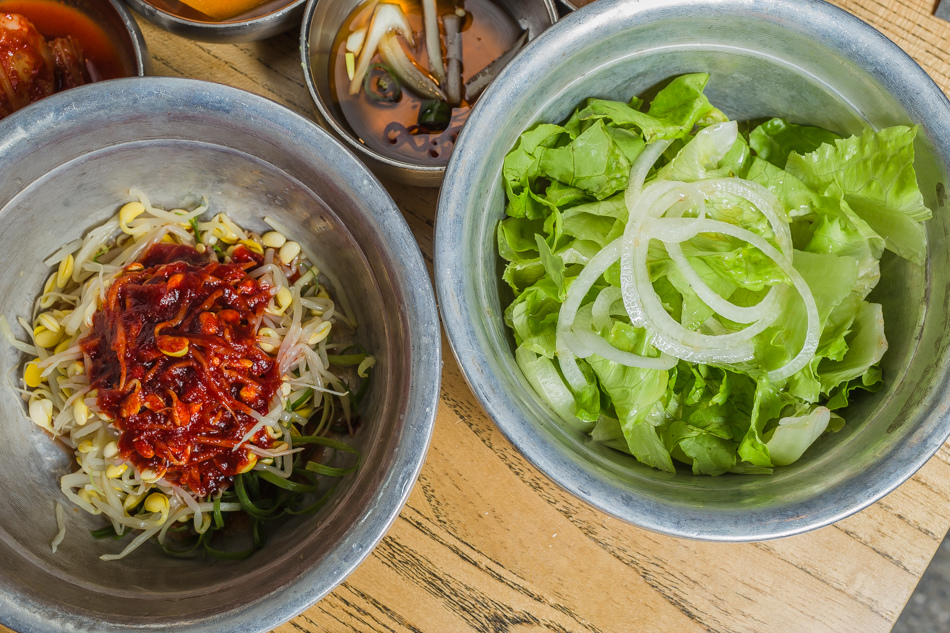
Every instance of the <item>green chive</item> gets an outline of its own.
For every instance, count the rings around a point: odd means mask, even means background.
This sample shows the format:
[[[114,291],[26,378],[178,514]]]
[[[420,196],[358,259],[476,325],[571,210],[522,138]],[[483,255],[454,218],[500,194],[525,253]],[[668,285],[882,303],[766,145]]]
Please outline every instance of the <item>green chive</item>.
[[[258,475],[260,478],[276,486],[298,493],[305,493],[316,492],[317,487],[313,485],[300,484],[278,476],[266,471],[260,471]]]
[[[366,359],[367,354],[360,354],[338,355],[328,355],[327,359],[330,365],[341,367],[354,366],[358,366],[362,361]]]

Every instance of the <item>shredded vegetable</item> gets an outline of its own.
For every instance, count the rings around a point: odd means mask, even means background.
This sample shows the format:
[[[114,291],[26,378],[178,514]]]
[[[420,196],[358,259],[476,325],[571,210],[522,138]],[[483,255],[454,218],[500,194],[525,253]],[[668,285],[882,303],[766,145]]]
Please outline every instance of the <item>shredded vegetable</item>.
[[[442,53],[438,23],[436,0],[421,0],[423,13],[426,47],[428,54],[430,67],[430,71],[441,86],[445,81],[445,72],[443,64]]]
[[[381,59],[390,67],[397,78],[404,84],[423,98],[444,100],[445,96],[443,92],[432,78],[417,66],[412,61],[406,54],[394,34],[387,34],[380,39],[378,49]]]
[[[388,3],[379,3],[375,9],[365,39],[361,44],[361,50],[350,85],[350,95],[357,94],[363,83],[363,79],[371,64],[373,57],[376,53],[381,40],[389,33],[399,33],[411,43],[413,42],[413,32],[405,15],[399,5]]]

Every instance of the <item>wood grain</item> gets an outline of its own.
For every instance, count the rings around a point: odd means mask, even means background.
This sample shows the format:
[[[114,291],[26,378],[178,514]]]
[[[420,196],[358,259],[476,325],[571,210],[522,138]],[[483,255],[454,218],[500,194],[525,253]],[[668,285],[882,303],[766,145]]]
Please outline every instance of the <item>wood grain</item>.
[[[518,454],[478,406],[445,342],[441,404],[428,460],[403,512],[371,556],[334,592],[274,633],[526,633],[530,632],[595,633],[636,631],[717,632],[888,632],[950,525],[950,450],[946,446],[909,481],[872,507],[832,526],[801,536],[754,544],[712,544],[665,537],[634,528],[589,507],[557,488]],[[227,45],[197,43],[166,33],[140,20],[158,74],[187,76],[233,85],[273,99],[309,118],[312,108],[301,73],[296,31],[260,43]],[[843,0],[835,3],[875,26],[917,60],[947,93],[950,85],[950,24],[932,16],[933,0]],[[418,241],[431,271],[436,192],[386,182]]]

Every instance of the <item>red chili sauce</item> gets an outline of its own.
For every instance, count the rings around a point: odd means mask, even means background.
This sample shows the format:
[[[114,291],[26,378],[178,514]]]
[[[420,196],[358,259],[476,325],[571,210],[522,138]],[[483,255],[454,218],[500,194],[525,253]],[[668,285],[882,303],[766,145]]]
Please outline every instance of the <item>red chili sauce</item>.
[[[53,0],[0,0],[0,11],[7,13],[16,13],[25,16],[47,40],[70,35],[80,42],[86,63],[86,68],[92,81],[97,81],[125,77],[135,74],[135,68],[127,68],[119,56],[115,45],[110,39],[105,30],[79,9]]]
[[[235,475],[252,466],[255,459],[245,446],[234,449],[257,422],[250,410],[265,414],[281,381],[276,360],[257,345],[257,334],[263,311],[274,293],[272,287],[246,275],[248,270],[262,264],[262,257],[239,245],[228,264],[216,263],[190,246],[161,243],[152,246],[139,261],[126,267],[109,289],[101,309],[94,316],[91,332],[80,342],[91,386],[98,389],[97,404],[120,433],[119,453],[139,470],[149,469],[202,498],[229,487]],[[264,448],[274,444],[263,428],[249,441]]]

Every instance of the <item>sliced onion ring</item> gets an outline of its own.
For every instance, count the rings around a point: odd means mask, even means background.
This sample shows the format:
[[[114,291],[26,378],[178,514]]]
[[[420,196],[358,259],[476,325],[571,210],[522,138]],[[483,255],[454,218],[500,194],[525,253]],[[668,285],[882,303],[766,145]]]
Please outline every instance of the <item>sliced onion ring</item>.
[[[611,307],[618,301],[622,301],[622,294],[619,288],[613,286],[609,286],[601,290],[594,302],[592,306],[592,323],[595,329],[599,331],[609,326]]]
[[[650,237],[641,226],[623,236],[623,244],[621,256],[621,288],[627,312],[636,311],[643,315],[646,329],[654,334],[652,345],[661,351],[686,361],[700,363],[735,363],[751,360],[754,356],[754,349],[748,340],[767,327],[760,324],[750,326],[739,332],[720,336],[702,334],[688,329],[673,319],[665,309],[650,280],[647,262]],[[703,220],[681,220],[685,222],[694,222]]]
[[[575,356],[563,336],[571,330],[578,310],[586,294],[597,280],[617,259],[619,255],[619,245],[615,240],[592,258],[572,283],[559,312],[556,333],[556,353],[562,371],[567,381],[576,392],[586,388],[588,383],[577,365]]]
[[[788,222],[782,218],[782,207],[774,195],[766,188],[752,181],[736,178],[721,178],[693,183],[706,196],[727,194],[742,198],[753,204],[767,219],[775,235],[779,249],[787,258],[791,258],[792,252],[791,234]]]
[[[676,364],[676,359],[648,357],[622,351],[612,346],[603,338],[592,332],[574,332],[573,327],[577,312],[583,300],[593,285],[619,258],[621,243],[616,239],[593,258],[572,283],[558,316],[556,340],[556,353],[565,377],[575,390],[581,390],[588,384],[576,363],[576,356],[587,357],[594,353],[626,366],[648,368],[661,368],[668,369]],[[594,343],[596,350],[590,347],[591,337],[600,340],[603,344]]]
[[[601,336],[591,331],[571,331],[564,335],[565,341],[578,357],[585,358],[594,354],[624,366],[663,370],[669,370],[677,364],[677,359],[664,354],[659,357],[647,357],[632,353],[623,351],[613,346]]]
[[[575,361],[593,354],[627,365],[669,369],[677,361],[666,354],[688,361],[720,364],[750,361],[755,357],[751,339],[772,325],[779,317],[785,291],[776,285],[756,306],[739,306],[720,296],[698,274],[683,254],[680,243],[702,233],[729,235],[751,245],[773,260],[790,280],[805,304],[807,320],[805,340],[801,350],[789,363],[767,374],[772,381],[785,379],[803,368],[814,354],[820,334],[817,307],[808,285],[792,265],[793,248],[788,223],[774,194],[756,183],[734,178],[720,178],[690,183],[662,180],[643,187],[648,172],[670,144],[665,140],[648,144],[633,163],[624,199],[629,214],[624,234],[594,257],[572,284],[558,317],[556,351],[566,378],[577,389],[587,384]],[[652,345],[661,352],[661,358],[644,357],[619,350],[593,331],[575,331],[574,320],[582,302],[598,278],[617,260],[621,261],[621,298],[633,326],[645,327],[652,336]],[[694,291],[716,314],[730,321],[749,325],[739,331],[712,335],[687,329],[669,315],[652,285],[647,264],[651,238],[665,243],[669,256]],[[766,218],[775,236],[778,250],[757,234],[728,223],[705,218],[705,201],[715,196],[732,196],[746,199]],[[599,294],[592,307],[592,321],[601,330],[610,322],[610,311],[617,299],[616,290],[606,289]],[[707,134],[733,132],[724,126],[714,126]],[[695,209],[697,218],[683,218],[687,209]]]
[[[662,154],[671,144],[671,140],[664,139],[648,144],[634,160],[632,166],[624,199],[628,210],[632,208],[643,189],[643,185],[650,170]]]
[[[691,288],[707,306],[724,318],[737,323],[747,324],[764,318],[772,322],[776,319],[781,309],[777,292],[771,290],[758,305],[749,307],[738,306],[721,297],[698,275],[685,257],[679,244],[667,243],[666,248],[669,255]],[[757,207],[769,221],[783,254],[788,257],[792,254],[791,236],[788,224],[781,219],[781,207],[771,192],[756,183],[735,178],[709,180],[696,183],[681,183],[691,191],[697,191],[705,196],[729,194],[744,198]],[[675,205],[665,212],[665,217],[683,217],[684,208]],[[705,218],[705,210],[700,197],[700,204],[696,205],[699,219]],[[654,213],[650,213],[650,217],[660,217]]]
[[[759,303],[751,307],[739,306],[723,298],[711,288],[699,275],[685,257],[679,243],[665,243],[666,250],[691,288],[707,306],[723,317],[734,322],[744,324],[752,323],[758,320],[766,319],[773,323],[777,318],[781,309],[776,288],[772,288]]]
[[[814,355],[820,338],[820,324],[816,303],[810,289],[805,281],[793,266],[791,261],[759,235],[735,225],[710,219],[652,219],[648,228],[650,236],[666,243],[680,243],[700,233],[713,233],[729,235],[750,244],[775,262],[790,280],[805,304],[807,321],[805,341],[799,353],[786,365],[769,372],[768,376],[773,382],[785,379],[802,369]],[[624,248],[622,259],[628,249]],[[654,346],[659,347],[654,339]]]

